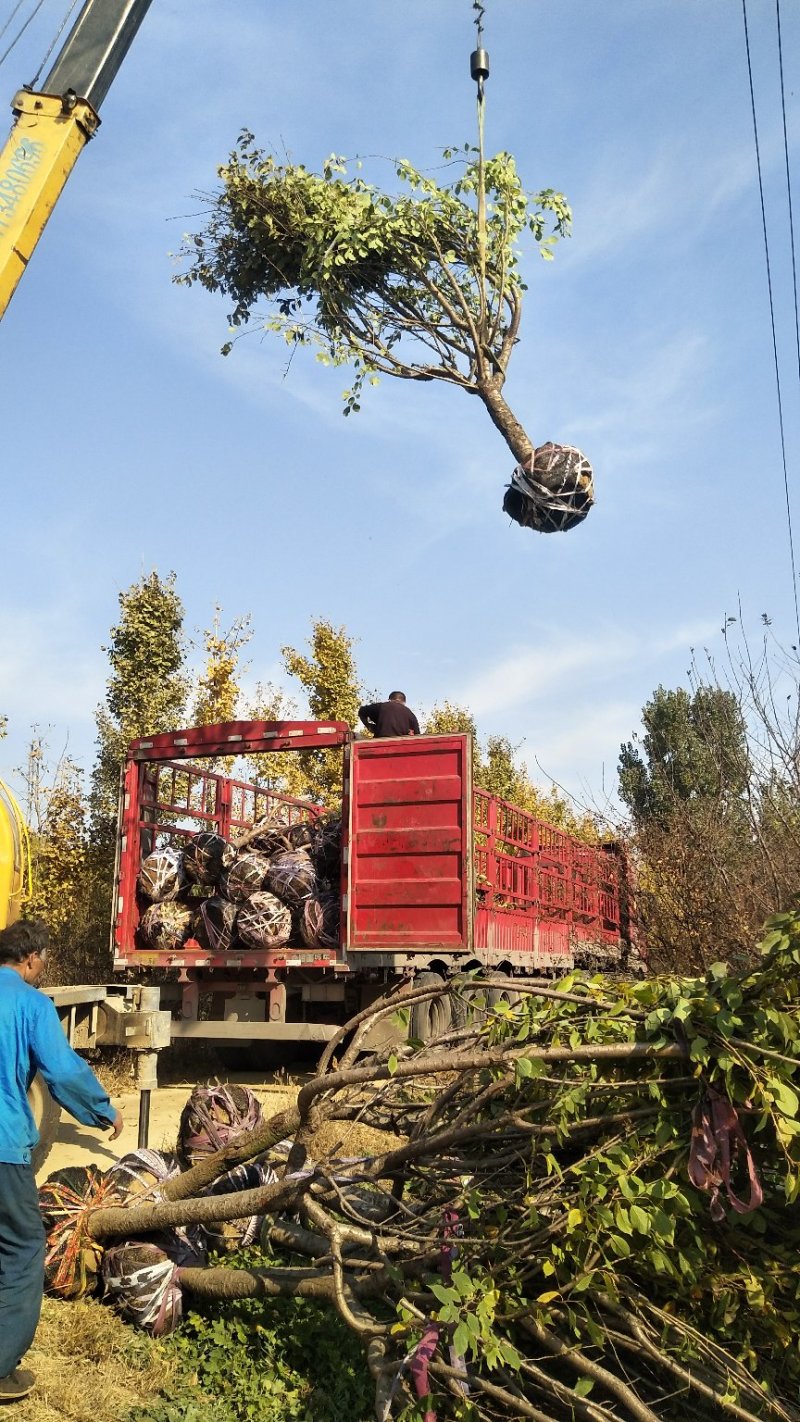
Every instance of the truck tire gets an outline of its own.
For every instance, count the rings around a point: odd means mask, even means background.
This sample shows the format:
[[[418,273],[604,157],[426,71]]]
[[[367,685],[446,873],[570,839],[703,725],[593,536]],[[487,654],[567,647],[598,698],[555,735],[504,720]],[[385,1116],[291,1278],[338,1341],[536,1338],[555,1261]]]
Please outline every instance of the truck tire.
[[[44,1164],[55,1140],[61,1116],[60,1108],[51,1095],[41,1075],[37,1073],[28,1091],[28,1100],[39,1134],[39,1141],[32,1153],[32,1166],[34,1173],[38,1172]]]
[[[444,994],[437,999],[415,1003],[411,1006],[409,1036],[426,1044],[431,1040],[447,1032],[452,1025],[452,1000],[449,994]],[[413,985],[415,989],[434,988],[442,986],[446,980],[438,972],[426,971],[417,974]]]

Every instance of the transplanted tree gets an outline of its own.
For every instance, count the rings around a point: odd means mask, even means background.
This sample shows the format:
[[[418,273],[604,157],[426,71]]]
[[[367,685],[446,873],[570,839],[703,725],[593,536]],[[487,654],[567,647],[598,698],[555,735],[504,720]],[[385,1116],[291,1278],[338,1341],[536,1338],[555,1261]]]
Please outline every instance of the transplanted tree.
[[[562,488],[566,468],[552,452],[561,446],[543,445],[546,456],[535,461],[535,445],[502,395],[511,356],[518,339],[525,286],[520,268],[521,238],[531,236],[544,257],[550,258],[555,241],[570,231],[571,212],[563,195],[549,188],[532,194],[524,189],[512,155],[504,151],[485,161],[478,149],[446,150],[444,157],[456,170],[451,183],[439,182],[402,159],[394,164],[402,191],[395,196],[349,173],[345,160],[333,154],[316,174],[299,164],[283,163],[256,146],[252,134],[244,132],[228,163],[219,169],[222,185],[202,231],[187,239],[182,253],[189,263],[176,281],[222,293],[234,302],[229,321],[233,332],[252,325],[281,334],[290,347],[312,345],[322,363],[352,366],[356,377],[345,395],[345,415],[357,410],[364,381],[375,384],[382,374],[417,381],[443,381],[479,398],[519,464],[554,491]],[[569,451],[573,518],[555,526],[567,527],[585,514],[592,501],[591,469],[577,451]]]

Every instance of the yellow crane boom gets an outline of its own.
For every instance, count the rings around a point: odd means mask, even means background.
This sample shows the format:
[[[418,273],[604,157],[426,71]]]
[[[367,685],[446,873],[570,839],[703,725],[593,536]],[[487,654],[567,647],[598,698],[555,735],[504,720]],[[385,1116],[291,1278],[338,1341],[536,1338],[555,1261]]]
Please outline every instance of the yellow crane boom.
[[[0,779],[0,929],[7,927],[19,918],[23,903],[30,893],[30,853],[27,827],[20,808],[8,786]]]
[[[80,153],[100,125],[99,108],[151,4],[151,0],[87,0],[39,91],[22,89],[13,100],[14,126],[0,157],[0,315],[1,319]]]

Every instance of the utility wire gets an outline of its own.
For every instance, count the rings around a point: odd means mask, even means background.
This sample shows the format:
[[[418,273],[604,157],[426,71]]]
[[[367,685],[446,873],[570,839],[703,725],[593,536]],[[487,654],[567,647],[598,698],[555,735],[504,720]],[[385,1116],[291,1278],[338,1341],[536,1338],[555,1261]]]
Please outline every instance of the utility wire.
[[[787,464],[782,393],[776,331],[773,290],[763,180],[755,100],[746,0],[742,0],[742,9],[755,147],[770,310],[771,326],[776,385],[787,522],[795,617],[798,640],[800,646],[800,605],[798,601],[798,590]]]
[[[5,34],[19,10],[24,2],[24,0],[17,0],[14,5],[8,18],[0,29],[0,39]]]
[[[37,84],[45,65],[49,59],[79,0],[72,0],[54,36],[52,41],[41,62],[31,82],[31,87],[34,88]]]
[[[22,25],[16,35],[7,48],[0,56],[0,67],[4,63],[15,47],[30,24],[45,2],[45,0],[38,0],[31,13]]]

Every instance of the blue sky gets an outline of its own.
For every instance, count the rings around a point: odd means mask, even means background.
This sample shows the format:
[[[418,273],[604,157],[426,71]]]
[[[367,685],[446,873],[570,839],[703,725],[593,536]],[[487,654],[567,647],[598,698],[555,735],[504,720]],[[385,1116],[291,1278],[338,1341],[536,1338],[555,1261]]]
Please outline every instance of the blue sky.
[[[467,63],[474,40],[470,0],[293,0],[156,0],[104,106],[101,132],[84,153],[2,324],[3,575],[0,579],[0,703],[11,729],[0,749],[0,775],[13,780],[33,722],[88,767],[106,668],[101,648],[117,612],[117,593],[150,568],[176,572],[190,631],[205,625],[218,602],[227,618],[253,613],[249,679],[281,681],[279,646],[304,640],[312,615],[326,615],[352,632],[367,687],[403,686],[418,709],[447,698],[470,704],[482,729],[523,742],[523,756],[584,799],[614,789],[618,751],[655,685],[684,682],[691,647],[718,650],[722,620],[740,598],[753,625],[768,610],[780,635],[795,637],[767,296],[740,3],[736,0],[487,0],[487,147],[513,150],[527,187],[560,187],[574,206],[574,234],[548,265],[530,251],[525,315],[505,394],[536,444],[551,439],[580,445],[595,465],[597,505],[582,526],[565,535],[537,536],[508,522],[500,502],[514,462],[480,406],[457,391],[387,380],[365,396],[361,415],[342,419],[341,392],[349,379],[298,353],[287,376],[285,348],[274,338],[249,337],[225,360],[226,302],[172,285],[172,259],[242,126],[311,167],[330,153],[404,155],[421,167],[436,165],[442,146],[474,137],[474,95]],[[748,0],[784,379],[790,480],[795,489],[800,423],[773,0]],[[8,96],[34,71],[64,8],[50,0],[0,72],[0,92]],[[790,154],[797,162],[800,8],[782,5]]]

